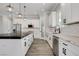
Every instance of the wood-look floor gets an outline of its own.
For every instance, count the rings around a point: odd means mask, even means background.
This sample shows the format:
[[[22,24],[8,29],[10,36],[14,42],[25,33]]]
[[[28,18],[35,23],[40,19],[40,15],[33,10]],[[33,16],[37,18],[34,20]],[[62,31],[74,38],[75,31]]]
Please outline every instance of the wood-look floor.
[[[46,40],[38,39],[34,39],[34,41],[28,52],[26,56],[53,56],[53,52],[49,45],[48,44]]]

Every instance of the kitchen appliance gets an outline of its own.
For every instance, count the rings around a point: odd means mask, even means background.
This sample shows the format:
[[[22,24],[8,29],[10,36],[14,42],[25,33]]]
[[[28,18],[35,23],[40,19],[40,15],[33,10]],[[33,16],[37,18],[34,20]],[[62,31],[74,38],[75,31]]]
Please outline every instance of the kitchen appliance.
[[[22,31],[21,24],[13,24],[13,31],[14,33],[18,33],[21,34],[21,29]]]
[[[52,27],[50,30],[54,33],[52,34],[57,34],[61,33],[61,30],[59,26],[54,26],[56,27]]]
[[[59,37],[55,36],[53,36],[53,54],[54,56],[58,56],[59,54]]]
[[[33,25],[32,24],[28,24],[28,28],[33,28]]]

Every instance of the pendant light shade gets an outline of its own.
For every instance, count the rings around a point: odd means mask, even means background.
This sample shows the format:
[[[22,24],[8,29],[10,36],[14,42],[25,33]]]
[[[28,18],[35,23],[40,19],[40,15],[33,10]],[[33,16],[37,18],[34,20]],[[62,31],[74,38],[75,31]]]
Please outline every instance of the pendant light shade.
[[[20,13],[18,13],[18,17],[22,17],[22,14]]]
[[[9,5],[7,5],[9,13],[10,12],[11,12],[13,8],[10,3]]]
[[[25,16],[27,15],[25,15],[26,11],[26,6],[24,6],[24,20],[26,20]]]

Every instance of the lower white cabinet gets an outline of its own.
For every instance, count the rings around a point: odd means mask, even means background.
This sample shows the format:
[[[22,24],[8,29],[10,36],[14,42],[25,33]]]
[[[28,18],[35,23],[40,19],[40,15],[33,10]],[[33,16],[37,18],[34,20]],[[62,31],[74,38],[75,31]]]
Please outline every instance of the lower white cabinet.
[[[24,56],[26,54],[31,45],[33,41],[33,34],[31,34],[27,36],[22,39],[22,41],[23,45],[22,45],[24,48]]]
[[[33,41],[33,34],[29,34],[29,35],[24,37],[21,39],[0,39],[0,56],[25,56],[25,55],[30,47]]]
[[[73,44],[71,44],[71,43],[61,39],[59,41],[59,56],[79,56],[79,51],[78,53],[79,47]]]
[[[50,47],[53,49],[53,38],[52,34],[49,34],[48,39],[47,37],[47,41]]]
[[[69,45],[69,51],[71,51],[75,56],[79,56],[79,52],[78,49],[79,51],[79,46],[74,45],[70,43],[68,43]]]

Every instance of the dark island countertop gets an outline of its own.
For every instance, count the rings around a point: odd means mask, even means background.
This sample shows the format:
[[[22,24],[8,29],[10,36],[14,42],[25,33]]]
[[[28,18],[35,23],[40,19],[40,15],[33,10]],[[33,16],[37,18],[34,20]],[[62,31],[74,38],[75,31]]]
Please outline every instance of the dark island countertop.
[[[20,39],[24,37],[29,35],[30,34],[34,32],[31,31],[27,31],[29,32],[21,33],[12,33],[4,34],[0,34],[0,39]]]

